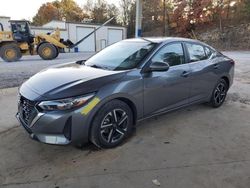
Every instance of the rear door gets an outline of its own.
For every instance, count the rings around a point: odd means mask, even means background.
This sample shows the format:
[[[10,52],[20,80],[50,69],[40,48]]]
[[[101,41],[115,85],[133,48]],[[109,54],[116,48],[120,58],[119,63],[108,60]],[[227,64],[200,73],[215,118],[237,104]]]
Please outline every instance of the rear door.
[[[212,58],[211,59],[212,54],[211,50],[206,46],[203,46],[202,44],[190,42],[185,42],[186,50],[188,54],[189,59],[190,71],[191,88],[190,93],[190,103],[196,102],[208,99],[218,78],[214,71],[215,67],[216,68]]]
[[[144,115],[146,116],[163,111],[169,110],[187,104],[188,100],[189,93],[190,87],[190,80],[188,75],[190,71],[190,68],[186,61],[184,53],[183,46],[181,42],[177,42],[168,44],[161,48],[153,57],[150,61],[150,63],[155,62],[163,61],[169,63],[170,67],[168,71],[162,72],[156,72],[145,73],[143,77],[144,81]]]

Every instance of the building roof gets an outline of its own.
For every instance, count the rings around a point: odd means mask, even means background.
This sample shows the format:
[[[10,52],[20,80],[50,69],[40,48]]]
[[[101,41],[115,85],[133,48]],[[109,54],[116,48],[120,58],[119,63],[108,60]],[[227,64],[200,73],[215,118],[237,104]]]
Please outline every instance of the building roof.
[[[7,16],[0,16],[0,18],[4,18],[9,19],[11,18]]]
[[[100,26],[103,24],[101,23],[90,23],[88,22],[84,23],[86,22],[81,22],[67,21],[55,20],[51,20],[51,21],[43,25],[45,26],[49,24],[50,23],[56,22],[61,23],[76,24],[87,25],[96,26]],[[125,28],[125,27],[118,25],[117,25],[108,24],[104,26],[113,27]]]
[[[32,23],[28,20],[23,19],[21,20],[9,20],[9,22],[25,22]]]

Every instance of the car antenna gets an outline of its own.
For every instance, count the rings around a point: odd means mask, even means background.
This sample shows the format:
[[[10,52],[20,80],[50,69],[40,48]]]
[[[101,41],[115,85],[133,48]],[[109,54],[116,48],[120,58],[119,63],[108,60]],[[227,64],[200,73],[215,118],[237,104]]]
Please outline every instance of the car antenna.
[[[151,43],[155,43],[153,44],[157,43],[150,40],[143,37],[141,37],[141,39]]]

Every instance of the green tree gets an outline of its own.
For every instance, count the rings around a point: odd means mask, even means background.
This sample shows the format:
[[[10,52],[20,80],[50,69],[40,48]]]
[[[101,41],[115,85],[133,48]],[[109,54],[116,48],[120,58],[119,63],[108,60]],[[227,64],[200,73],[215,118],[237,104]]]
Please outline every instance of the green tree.
[[[245,0],[244,3],[245,6],[244,11],[247,18],[250,18],[250,1],[249,0]]]

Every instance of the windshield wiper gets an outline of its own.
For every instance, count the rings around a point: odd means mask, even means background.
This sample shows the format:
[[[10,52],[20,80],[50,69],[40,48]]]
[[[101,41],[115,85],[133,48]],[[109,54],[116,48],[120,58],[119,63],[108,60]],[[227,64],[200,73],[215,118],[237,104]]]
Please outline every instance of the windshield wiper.
[[[90,65],[89,66],[89,67],[101,69],[108,70],[110,70],[109,67],[102,66],[94,64]]]
[[[94,64],[93,65],[89,65],[89,67],[96,68],[104,69],[102,68],[104,67]]]

